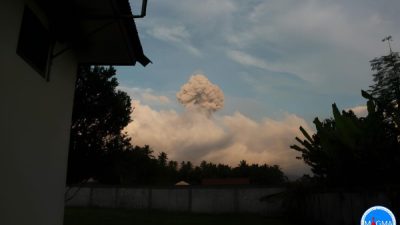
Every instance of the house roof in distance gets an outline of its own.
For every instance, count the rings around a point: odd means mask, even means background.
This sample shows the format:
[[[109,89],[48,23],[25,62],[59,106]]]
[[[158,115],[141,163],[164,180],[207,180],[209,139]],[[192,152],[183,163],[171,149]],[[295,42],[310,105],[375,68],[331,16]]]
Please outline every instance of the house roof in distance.
[[[190,184],[185,181],[180,181],[176,183],[175,186],[189,186]]]
[[[36,0],[40,6],[44,10],[48,17],[50,30],[57,40],[65,43],[76,52],[80,63],[111,65],[135,65],[137,61],[144,66],[151,62],[144,54],[135,23],[130,5],[128,0]]]

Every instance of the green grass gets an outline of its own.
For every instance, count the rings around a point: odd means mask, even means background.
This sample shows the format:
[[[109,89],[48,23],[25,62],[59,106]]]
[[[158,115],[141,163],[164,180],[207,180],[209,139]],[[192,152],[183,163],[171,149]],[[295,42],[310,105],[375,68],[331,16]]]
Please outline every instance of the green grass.
[[[269,218],[258,215],[240,214],[222,214],[218,215],[202,214],[176,213],[172,213],[156,211],[129,210],[117,209],[84,208],[83,208],[66,208],[65,210],[64,225],[293,225],[282,218]]]

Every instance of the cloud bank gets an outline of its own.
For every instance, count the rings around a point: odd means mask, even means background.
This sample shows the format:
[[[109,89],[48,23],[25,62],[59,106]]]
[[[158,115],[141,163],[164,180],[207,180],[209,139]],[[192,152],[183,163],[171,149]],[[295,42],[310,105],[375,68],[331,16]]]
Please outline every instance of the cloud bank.
[[[280,165],[284,172],[292,176],[301,175],[308,170],[302,161],[295,159],[299,154],[288,147],[294,143],[294,138],[301,135],[298,130],[300,125],[310,130],[305,120],[293,114],[286,113],[283,118],[278,120],[266,117],[261,121],[256,121],[238,112],[231,115],[209,117],[197,111],[187,111],[180,114],[174,110],[155,110],[150,107],[134,100],[133,105],[135,109],[132,116],[134,120],[126,129],[129,135],[133,138],[132,142],[136,145],[150,145],[157,152],[163,151],[168,153],[170,159],[181,161],[189,160],[195,163],[199,163],[203,160],[211,161],[217,163],[225,163],[233,166],[238,164],[240,160],[245,160],[250,163],[263,163]]]
[[[361,106],[356,106],[348,109],[346,110],[350,110],[354,112],[354,114],[358,116],[359,117],[366,117],[368,114],[368,110],[366,105],[359,105]]]
[[[210,115],[223,107],[224,96],[221,90],[203,75],[198,74],[191,77],[188,83],[184,84],[177,94],[177,99],[187,108],[183,113],[175,110],[158,110],[137,100],[132,102],[135,109],[132,115],[134,121],[127,126],[126,130],[131,137],[134,145],[150,145],[157,152],[165,151],[172,160],[183,161],[189,160],[197,164],[204,160],[216,163],[222,163],[234,166],[238,164],[240,160],[245,160],[250,163],[258,163],[277,164],[291,177],[296,177],[308,172],[306,165],[295,157],[300,154],[288,147],[294,143],[294,137],[301,135],[299,131],[300,125],[310,130],[305,120],[294,114],[285,113],[280,120],[266,117],[259,121],[254,120],[239,112],[224,116],[215,115],[211,117]]]

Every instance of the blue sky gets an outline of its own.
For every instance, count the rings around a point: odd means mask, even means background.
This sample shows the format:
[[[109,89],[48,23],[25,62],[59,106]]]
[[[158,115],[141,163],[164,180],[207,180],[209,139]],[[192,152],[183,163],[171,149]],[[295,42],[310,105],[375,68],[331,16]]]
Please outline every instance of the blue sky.
[[[277,1],[257,0],[242,1],[238,0],[150,0],[148,4],[147,17],[135,20],[145,53],[153,62],[145,68],[139,67],[118,67],[117,70],[121,88],[127,91],[141,106],[145,106],[156,113],[171,112],[181,115],[185,113],[185,108],[176,101],[176,94],[193,74],[203,74],[224,92],[224,108],[216,113],[211,119],[225,132],[230,129],[227,124],[221,125],[229,117],[239,114],[261,126],[264,120],[282,123],[292,116],[312,128],[313,117],[328,118],[331,114],[331,105],[334,101],[343,109],[358,107],[360,113],[365,102],[360,95],[360,89],[367,89],[372,81],[369,60],[388,52],[387,46],[380,39],[391,34],[394,40],[392,45],[395,50],[399,49],[400,32],[398,28],[400,1],[396,0],[375,1],[371,0],[281,0]],[[228,163],[221,152],[220,158],[203,155],[203,159],[217,160]],[[183,159],[184,148],[179,154],[168,150],[169,154],[179,159]],[[158,144],[155,148],[168,149],[168,144]],[[142,145],[140,134],[134,132],[137,142]],[[139,1],[130,1],[133,9]],[[153,138],[149,135],[144,141],[150,142]],[[140,116],[136,114],[136,122],[140,123]],[[251,152],[249,145],[244,152]],[[267,144],[265,148],[273,148]],[[204,140],[204,144],[211,144]],[[212,148],[217,152],[219,148]],[[264,150],[273,152],[278,150]]]

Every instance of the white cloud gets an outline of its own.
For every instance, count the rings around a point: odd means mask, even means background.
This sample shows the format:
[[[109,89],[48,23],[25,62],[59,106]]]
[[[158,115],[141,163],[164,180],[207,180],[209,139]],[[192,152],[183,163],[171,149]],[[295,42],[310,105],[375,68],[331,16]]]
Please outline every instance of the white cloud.
[[[201,32],[196,33],[199,35],[203,34],[204,38],[208,36],[209,32],[213,32],[212,35],[218,34],[222,31],[226,30],[229,26],[238,10],[238,6],[243,4],[242,3],[238,3],[234,0],[204,0],[200,1],[196,0],[172,0],[170,1],[165,1],[169,3],[159,5],[160,9],[167,10],[175,16],[172,18],[163,18],[165,19],[178,21],[182,22]]]
[[[205,0],[201,1],[193,0],[182,0],[178,6],[177,6],[181,12],[186,13],[191,17],[193,17],[197,20],[206,20],[215,19],[237,11],[237,6],[235,2],[231,0],[217,0],[219,1],[211,0]]]
[[[254,56],[247,53],[243,51],[235,50],[227,50],[227,56],[232,60],[242,65],[246,66],[253,67],[269,71],[281,73],[288,73],[297,76],[301,79],[305,78],[309,81],[315,81],[312,79],[310,80],[311,77],[315,77],[319,76],[314,72],[310,72],[305,75],[303,68],[297,66],[299,65],[294,63],[293,64],[279,60],[272,62],[267,62],[269,61]],[[255,84],[258,85],[260,81],[255,81]],[[250,77],[242,77],[246,79]]]
[[[247,66],[252,66],[263,69],[272,70],[272,68],[264,61],[260,59],[250,55],[244,52],[235,50],[228,50],[227,53],[228,57],[240,64]]]
[[[161,27],[159,26],[147,31],[151,34],[151,35],[161,40],[169,41],[174,42],[181,42],[190,38],[190,35],[184,26],[180,25],[182,26],[166,27]]]
[[[367,86],[370,80],[364,78],[370,74],[368,63],[372,58],[386,53],[386,47],[379,42],[386,35],[391,34],[400,37],[400,33],[396,27],[395,18],[386,16],[384,11],[378,8],[372,8],[358,1],[350,3],[346,1],[331,1],[309,0],[300,1],[292,0],[283,0],[279,1],[264,1],[254,6],[247,16],[242,18],[239,27],[224,37],[230,44],[226,48],[233,51],[227,56],[236,61],[240,57],[243,65],[243,60],[249,65],[274,71],[282,71],[291,73],[299,76],[304,80],[317,84],[325,90],[347,92]],[[387,1],[387,5],[399,5],[393,1]],[[237,48],[241,52],[234,52]]]
[[[364,7],[356,7],[350,8],[348,2],[332,1],[306,0],[302,1],[290,0],[283,0],[281,1],[265,1],[255,6],[248,17],[249,23],[245,33],[249,33],[251,35],[243,35],[238,39],[249,44],[259,41],[264,43],[269,41],[279,45],[284,50],[286,44],[287,50],[294,48],[299,44],[303,45],[311,42],[318,47],[324,45],[328,48],[336,47],[343,48],[348,48],[355,50],[359,53],[376,54],[376,50],[379,50],[381,46],[374,47],[372,44],[378,43],[385,31],[392,29],[395,24],[392,21],[384,19],[382,12]]]
[[[197,56],[201,56],[202,54],[200,50],[195,47],[191,44],[191,36],[189,32],[186,28],[186,27],[182,25],[170,26],[161,26],[155,25],[148,29],[147,28],[147,33],[153,37],[157,39],[171,43],[175,45],[176,46],[184,48],[187,51],[193,55]]]
[[[351,110],[359,117],[366,117],[368,114],[367,106],[363,105],[359,105],[361,106],[356,106],[348,109],[346,110]]]
[[[300,73],[297,71],[292,67],[294,66],[286,65],[281,64],[283,63],[277,62],[269,62],[251,55],[245,52],[236,50],[228,50],[227,52],[227,56],[234,61],[240,64],[247,66],[252,66],[261,69],[263,69],[276,72],[284,72],[289,73],[296,74]]]
[[[167,97],[168,96],[156,94],[154,90],[147,88],[145,89],[137,87],[130,87],[120,86],[117,88],[127,93],[131,98],[136,100],[146,102],[144,103],[152,105],[155,104],[167,104],[171,102],[169,98]]]
[[[158,102],[162,104],[166,104],[170,102],[169,98],[165,96],[159,96],[151,94],[151,93],[146,92],[142,94],[142,97],[144,101],[149,102]]]
[[[250,0],[245,2],[237,0],[206,0],[202,1],[192,0],[168,0],[149,5],[149,16],[138,24],[151,35],[159,40],[166,41],[183,49],[193,55],[202,55],[206,65],[211,58],[219,65],[223,65],[226,54],[236,57],[245,57],[236,53],[243,53],[250,56],[254,67],[292,73],[311,83],[318,84],[313,87],[322,92],[345,92],[352,95],[354,89],[358,90],[370,84],[370,79],[366,78],[370,73],[368,62],[374,57],[386,53],[386,47],[379,41],[386,35],[391,34],[396,39],[400,34],[397,24],[400,18],[396,10],[400,5],[399,0],[389,0],[382,2],[370,0],[357,0],[351,1],[337,0],[291,0],[269,1]],[[248,67],[241,70],[252,73],[252,68]],[[394,43],[398,50],[400,42]]]
[[[174,160],[190,160],[197,164],[202,160],[208,160],[216,163],[220,162],[232,165],[236,165],[243,159],[251,163],[260,163],[277,164],[281,166],[286,173],[293,176],[300,175],[308,170],[303,162],[294,158],[299,154],[288,147],[294,143],[294,138],[299,135],[299,125],[309,128],[305,120],[293,114],[285,114],[282,120],[277,120],[269,118],[264,118],[261,122],[255,121],[238,112],[229,116],[216,116],[211,118],[195,111],[188,111],[180,114],[173,110],[162,110],[158,111],[137,101],[132,103],[135,108],[132,116],[136,119],[125,129],[132,136],[133,144],[138,145],[142,145],[149,144],[156,152],[161,151],[165,151]]]

